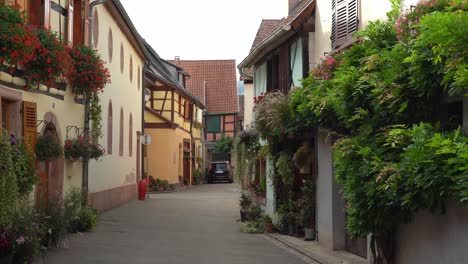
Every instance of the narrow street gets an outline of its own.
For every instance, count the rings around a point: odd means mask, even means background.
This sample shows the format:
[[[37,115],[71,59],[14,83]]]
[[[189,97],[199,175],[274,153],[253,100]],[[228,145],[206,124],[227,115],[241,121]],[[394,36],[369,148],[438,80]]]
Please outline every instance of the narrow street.
[[[182,192],[163,194],[151,195],[151,200],[143,202],[135,201],[116,209],[100,215],[97,229],[91,233],[70,237],[68,248],[49,251],[47,258],[47,263],[65,263],[70,264],[81,263],[169,263],[173,264],[184,263],[216,264],[220,263],[259,264],[265,263],[272,264],[278,263],[299,264],[304,262],[275,245],[260,235],[252,235],[240,233],[237,221],[239,217],[238,200],[239,193],[235,188],[235,184],[214,184],[196,186]]]

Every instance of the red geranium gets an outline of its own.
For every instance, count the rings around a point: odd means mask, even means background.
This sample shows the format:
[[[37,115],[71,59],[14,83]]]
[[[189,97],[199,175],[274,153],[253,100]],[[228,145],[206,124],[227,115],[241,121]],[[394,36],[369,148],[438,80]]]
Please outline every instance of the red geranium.
[[[71,85],[74,93],[81,95],[89,95],[102,91],[109,82],[110,84],[110,75],[109,71],[105,66],[104,62],[99,55],[93,48],[86,46],[79,46],[76,48],[69,51],[74,65],[74,70],[70,76]]]

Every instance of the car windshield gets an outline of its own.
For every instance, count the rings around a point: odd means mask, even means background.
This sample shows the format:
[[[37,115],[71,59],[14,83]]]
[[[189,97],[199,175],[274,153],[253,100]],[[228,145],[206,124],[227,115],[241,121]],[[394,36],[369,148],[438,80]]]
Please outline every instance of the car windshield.
[[[213,169],[218,170],[227,170],[227,164],[223,163],[217,163],[212,165],[213,167]]]

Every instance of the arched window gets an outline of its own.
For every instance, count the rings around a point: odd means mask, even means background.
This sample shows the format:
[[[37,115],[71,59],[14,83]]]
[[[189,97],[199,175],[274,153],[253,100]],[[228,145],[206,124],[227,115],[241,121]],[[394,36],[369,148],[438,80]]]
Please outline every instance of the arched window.
[[[133,80],[133,59],[131,55],[130,54],[129,67],[129,72],[130,82],[134,81]]]
[[[108,55],[109,63],[113,62],[112,61],[113,55],[113,35],[112,30],[113,29],[109,28],[108,39]]]
[[[140,89],[140,85],[141,77],[140,66],[138,66],[138,69],[137,76],[138,74],[137,79],[137,86],[139,92]]]
[[[112,150],[113,134],[113,120],[112,103],[113,102],[109,101],[108,109],[107,128],[107,154],[110,155],[112,154]]]
[[[124,71],[124,64],[125,60],[124,57],[125,59],[124,48],[123,43],[121,43],[120,50],[120,68],[122,75]]]
[[[129,156],[132,157],[133,147],[133,120],[132,113],[130,113],[129,120]]]
[[[119,138],[119,155],[122,156],[123,156],[124,152],[124,117],[123,108],[121,108],[120,115],[120,121]]]

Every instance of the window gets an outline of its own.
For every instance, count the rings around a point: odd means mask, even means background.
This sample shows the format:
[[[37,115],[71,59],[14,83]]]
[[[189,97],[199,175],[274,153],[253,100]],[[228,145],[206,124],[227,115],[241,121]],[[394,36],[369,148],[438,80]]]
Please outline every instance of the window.
[[[119,131],[119,156],[123,156],[124,152],[124,117],[123,108],[121,108],[120,114]]]
[[[212,133],[216,133],[221,132],[221,120],[220,116],[216,115],[214,116],[207,116],[206,118],[206,122],[207,132]]]
[[[113,37],[112,30],[113,29],[109,28],[108,37],[108,55],[109,63],[113,62],[112,61],[113,53]]]
[[[111,155],[112,154],[113,132],[113,120],[112,103],[113,102],[109,101],[108,111],[107,128],[107,154]]]
[[[129,74],[130,82],[132,82],[133,78],[133,59],[131,55],[130,54],[129,69]]]
[[[138,66],[137,77],[137,86],[139,92],[140,89],[140,87],[141,83],[140,85],[141,77],[140,66]]]
[[[358,0],[332,0],[332,29],[331,36],[332,48],[335,49],[346,43],[348,41],[352,39],[352,35],[358,30]]]
[[[54,1],[50,1],[50,25],[52,30],[58,33],[59,37],[64,41],[70,40],[69,41],[71,44],[73,37],[72,33],[73,31],[73,1]],[[66,2],[70,3],[67,11],[67,4]],[[71,16],[67,15],[70,10]]]
[[[130,113],[129,120],[129,156],[132,157],[133,147],[133,122],[132,113]]]
[[[99,18],[98,14],[97,9],[94,9],[93,18],[93,22],[92,20],[93,26],[93,33],[92,31],[93,43],[94,47],[97,48],[98,44],[99,36]]]
[[[120,68],[122,75],[124,71],[124,50],[123,43],[121,43],[120,50]]]

